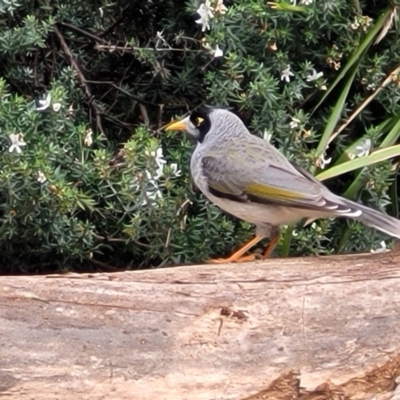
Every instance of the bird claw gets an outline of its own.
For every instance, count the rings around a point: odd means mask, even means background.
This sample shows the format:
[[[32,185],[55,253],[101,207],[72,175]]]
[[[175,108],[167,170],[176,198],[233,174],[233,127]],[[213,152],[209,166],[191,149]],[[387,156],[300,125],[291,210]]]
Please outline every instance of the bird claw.
[[[259,258],[257,256],[259,255],[252,254],[250,255],[244,256],[237,258],[229,257],[224,259],[224,258],[213,259],[209,260],[210,263],[215,264],[237,263],[238,263],[254,261]]]

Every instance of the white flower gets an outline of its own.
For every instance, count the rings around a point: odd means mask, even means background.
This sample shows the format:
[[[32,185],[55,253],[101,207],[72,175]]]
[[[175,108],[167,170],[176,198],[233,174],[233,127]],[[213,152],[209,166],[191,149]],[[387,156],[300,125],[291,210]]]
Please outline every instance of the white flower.
[[[223,0],[217,0],[217,2],[215,6],[214,7],[215,12],[218,12],[223,15],[224,14],[226,13],[227,9],[227,7],[223,4]]]
[[[11,141],[11,145],[9,149],[9,152],[13,152],[15,150],[19,155],[22,151],[20,147],[23,146],[27,145],[26,144],[23,139],[23,134],[21,133],[17,134],[10,134],[9,137]]]
[[[327,86],[326,85],[322,85],[320,88],[321,90],[326,91],[327,90]]]
[[[213,58],[222,57],[223,55],[223,53],[222,49],[220,49],[218,44],[217,44],[215,49],[214,50],[208,42],[207,43],[204,37],[202,41],[202,45],[212,56],[213,54]]]
[[[157,199],[161,199],[162,198],[162,194],[160,190],[158,189],[159,190],[152,191],[148,191],[146,192],[146,196],[143,202],[142,201],[142,205],[153,204]]]
[[[170,166],[172,173],[177,177],[179,177],[181,174],[181,170],[178,169],[178,167],[177,163],[172,163]]]
[[[46,182],[47,179],[45,175],[42,171],[38,171],[38,175],[37,180],[39,183],[43,183]]]
[[[154,174],[154,179],[158,180],[164,173],[164,168],[162,163],[157,169],[155,175]]]
[[[372,142],[371,139],[367,138],[368,139],[365,139],[355,147],[355,151],[353,152],[349,152],[348,155],[349,159],[353,160],[357,157],[361,157],[369,155],[372,146]]]
[[[163,157],[163,151],[161,147],[160,147],[153,151],[150,152],[146,151],[146,154],[153,158],[156,163],[157,167],[155,172],[147,170],[145,172],[147,180],[153,187],[158,189],[158,181],[164,174],[164,166],[168,163]],[[181,171],[178,167],[178,163],[170,163],[169,167],[173,175],[177,176],[177,177],[181,175]],[[160,196],[157,194],[158,198]]]
[[[362,17],[363,30],[366,31],[373,21],[374,20],[367,16],[362,16],[361,19]]]
[[[382,241],[380,242],[381,248],[375,249],[376,250],[372,249],[369,251],[372,253],[383,253],[389,251],[389,249],[387,249],[387,246],[385,241]]]
[[[156,46],[157,48],[160,42],[161,41],[166,47],[170,47],[169,46],[164,37],[163,36],[163,31],[157,31],[156,36],[157,40],[156,42]]]
[[[146,176],[148,180],[148,186],[146,190],[146,194],[141,204],[143,207],[143,205],[152,204],[156,199],[161,198],[162,198],[162,193],[160,189],[159,190],[158,182],[155,180],[159,178],[157,177],[153,177],[151,173],[150,172],[146,170]]]
[[[46,99],[40,100],[42,99],[38,99],[36,103],[36,111],[43,111],[47,109],[50,106],[51,102],[51,95],[52,94],[48,93],[45,98]]]
[[[91,146],[93,142],[93,141],[92,137],[93,133],[92,129],[89,128],[86,132],[86,134],[84,140],[84,144],[87,146]]]
[[[292,117],[292,121],[289,123],[289,127],[292,129],[293,129],[297,128],[299,124],[301,121],[299,119],[295,118]]]
[[[154,157],[158,167],[161,168],[162,168],[165,163],[166,165],[166,161],[163,157],[163,151],[161,147],[159,147],[154,153],[154,151],[150,154]]]
[[[72,114],[73,116],[73,113],[77,110],[74,110],[72,102],[67,111],[67,115],[66,118],[69,119]]]
[[[44,99],[37,99],[36,102],[36,111],[44,111],[46,110],[52,105],[52,109],[56,112],[58,112],[59,111],[61,107],[61,103],[57,102],[56,102],[52,104],[52,99],[51,94],[52,93],[48,93]]]
[[[272,137],[272,132],[271,132],[266,129],[265,129],[263,133],[263,139],[267,141],[268,142],[270,142]]]
[[[160,147],[153,151],[150,152],[146,150],[145,152],[149,157],[153,158],[156,163],[157,167],[157,169],[153,177],[148,170],[147,172],[146,170],[147,177],[154,182],[160,178],[163,174],[164,163],[166,165],[166,161],[163,157],[163,151],[161,147]]]
[[[213,52],[213,57],[216,58],[221,57],[223,56],[223,52],[219,47],[219,45],[217,45]]]
[[[323,72],[319,72],[318,74],[314,68],[312,68],[312,73],[308,75],[307,74],[306,81],[309,82],[314,81],[322,77],[323,76]]]
[[[294,76],[290,69],[291,69],[290,65],[287,65],[287,68],[282,71],[281,72],[281,81],[285,80],[285,81],[289,83],[290,81],[290,76]]]
[[[160,190],[158,188],[158,190],[151,192],[146,192],[146,195],[148,199],[152,200],[156,200],[158,198],[162,198],[162,194]]]
[[[304,5],[309,5],[313,3],[313,0],[301,0],[301,1],[300,3]]]
[[[356,15],[354,18],[354,22],[350,25],[353,30],[357,30],[358,29],[360,25],[358,19],[358,18]]]
[[[201,4],[199,8],[195,11],[200,15],[200,18],[194,22],[198,24],[202,25],[202,32],[205,32],[206,30],[210,30],[210,24],[209,26],[210,18],[211,20],[214,16],[213,8],[211,7],[210,0],[206,0],[206,2]]]
[[[206,30],[210,30],[209,19],[208,15],[206,14],[202,14],[199,19],[195,21],[197,24],[201,24],[202,26],[202,32],[205,32]]]
[[[61,103],[55,102],[57,103],[52,104],[52,107],[55,112],[58,112],[59,111],[61,107]]]
[[[157,151],[152,151],[150,154],[154,159],[157,165],[156,175],[154,177],[156,180],[160,178],[163,174],[164,163],[165,164],[166,164],[166,160],[163,157],[163,151],[161,147],[160,147],[155,150]]]
[[[204,8],[207,13],[210,19],[214,17],[214,9],[212,5],[211,7],[211,2],[210,0],[206,0],[204,4],[203,3]]]
[[[316,162],[316,166],[322,169],[324,169],[332,160],[332,158],[331,157],[327,159],[325,157],[325,153],[318,158]]]
[[[360,157],[367,156],[370,152],[372,146],[372,142],[371,139],[368,138],[364,140],[361,143],[356,146],[355,151],[356,149],[355,153],[356,157]]]
[[[311,228],[317,231],[317,232],[321,232],[321,227],[318,225],[316,224],[318,223],[314,222],[311,224]]]
[[[149,204],[149,203],[152,204],[155,200],[163,198],[162,197],[162,193],[159,189],[153,190],[155,189],[151,189],[146,191],[146,195],[144,199],[141,204],[143,206]]]

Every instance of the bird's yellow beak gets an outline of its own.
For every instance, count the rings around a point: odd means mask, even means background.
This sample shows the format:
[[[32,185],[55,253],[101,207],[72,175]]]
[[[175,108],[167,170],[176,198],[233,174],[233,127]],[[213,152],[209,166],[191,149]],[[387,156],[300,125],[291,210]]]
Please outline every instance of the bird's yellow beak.
[[[185,131],[187,127],[187,118],[185,118],[185,119],[173,121],[168,125],[166,126],[164,130],[167,131],[175,130],[178,131]]]

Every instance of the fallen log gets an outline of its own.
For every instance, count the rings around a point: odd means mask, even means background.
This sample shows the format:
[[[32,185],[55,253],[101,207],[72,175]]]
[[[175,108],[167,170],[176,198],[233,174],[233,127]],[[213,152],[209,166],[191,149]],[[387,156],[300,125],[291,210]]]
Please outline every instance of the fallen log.
[[[189,400],[295,399],[302,400],[345,399],[350,400],[400,398],[396,380],[400,373],[400,254],[393,252],[384,254],[278,259],[245,264],[188,266],[135,272],[33,276],[0,276],[0,397],[22,400],[72,399]]]

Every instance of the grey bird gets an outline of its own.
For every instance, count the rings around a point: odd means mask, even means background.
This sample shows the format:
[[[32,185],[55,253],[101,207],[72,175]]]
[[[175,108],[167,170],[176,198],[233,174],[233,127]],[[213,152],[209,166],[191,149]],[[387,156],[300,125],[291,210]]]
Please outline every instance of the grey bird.
[[[270,241],[261,258],[268,258],[279,239],[279,226],[294,223],[305,218],[312,219],[334,217],[350,217],[396,238],[400,238],[400,220],[334,194],[307,171],[291,162],[267,141],[251,134],[238,116],[226,109],[220,108],[204,108],[168,125],[165,130],[187,131],[198,142],[191,159],[191,173],[195,184],[210,201],[229,213],[256,226],[255,237],[226,259],[212,260],[216,262],[232,262],[253,260],[255,255],[243,256],[246,252],[264,238],[269,237]]]

